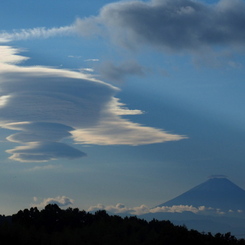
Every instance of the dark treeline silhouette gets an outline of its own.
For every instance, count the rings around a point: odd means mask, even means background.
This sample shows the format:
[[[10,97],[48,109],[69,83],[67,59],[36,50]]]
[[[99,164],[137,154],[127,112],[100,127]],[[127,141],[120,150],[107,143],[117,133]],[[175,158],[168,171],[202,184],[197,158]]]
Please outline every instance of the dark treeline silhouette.
[[[108,215],[105,210],[98,211],[93,214],[77,209],[69,208],[65,210],[60,209],[56,204],[50,204],[40,211],[36,208],[25,209],[9,217],[0,216],[0,245],[8,244],[43,245],[103,245],[103,244],[124,245],[187,245],[195,244],[202,245],[207,245],[211,244],[216,245],[231,245],[236,244],[245,245],[245,240],[236,238],[229,233],[223,234],[218,233],[214,235],[210,233],[205,234],[194,230],[189,230],[184,226],[178,226],[174,225],[169,221],[159,221],[154,219],[150,222],[131,216],[123,218],[116,215]]]

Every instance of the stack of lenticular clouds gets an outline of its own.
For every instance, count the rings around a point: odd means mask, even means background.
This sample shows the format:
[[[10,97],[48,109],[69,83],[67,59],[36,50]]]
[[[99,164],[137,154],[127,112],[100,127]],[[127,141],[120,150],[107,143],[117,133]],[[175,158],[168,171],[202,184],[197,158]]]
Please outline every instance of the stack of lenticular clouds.
[[[141,125],[122,118],[123,115],[132,115],[142,113],[138,110],[131,110],[121,107],[124,105],[114,96],[119,89],[111,85],[93,78],[87,74],[66,70],[37,66],[29,67],[17,65],[28,58],[18,55],[18,50],[6,45],[1,47],[2,58],[0,60],[0,124],[2,128],[14,130],[17,131],[6,139],[21,145],[6,151],[11,154],[11,159],[19,161],[34,162],[53,160],[59,158],[76,158],[85,156],[86,154],[80,150],[62,142],[62,139],[69,137],[73,139],[74,143],[87,144],[110,145],[120,144],[133,145],[156,143],[183,139],[185,137],[178,135],[170,134],[158,129],[147,127]]]

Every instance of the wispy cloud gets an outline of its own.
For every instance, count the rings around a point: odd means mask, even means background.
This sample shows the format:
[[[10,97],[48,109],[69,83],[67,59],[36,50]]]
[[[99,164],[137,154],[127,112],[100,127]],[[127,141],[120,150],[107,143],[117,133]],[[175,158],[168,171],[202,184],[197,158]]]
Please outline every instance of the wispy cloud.
[[[62,142],[63,139],[69,137],[73,139],[75,143],[84,144],[110,145],[119,144],[136,145],[156,143],[179,140],[184,139],[184,136],[168,133],[158,129],[141,125],[122,118],[123,115],[135,115],[143,113],[139,110],[131,110],[125,107],[114,95],[120,90],[116,87],[94,78],[87,74],[68,70],[37,66],[33,67],[19,66],[17,62],[23,62],[27,58],[17,54],[19,50],[8,46],[1,47],[7,62],[1,59],[0,82],[0,126],[7,129],[19,131],[6,138],[11,142],[15,142],[21,145],[6,151],[11,154],[10,159],[25,162],[40,162],[58,159],[59,158],[67,158],[71,159],[86,156],[84,152]]]
[[[16,40],[35,39],[36,38],[48,38],[61,35],[61,36],[68,35],[73,35],[76,31],[73,26],[63,26],[65,27],[52,28],[48,29],[44,27],[39,27],[31,29],[28,29],[14,30],[11,32],[6,32],[2,31],[0,34],[0,38],[3,40],[7,41]]]
[[[134,61],[128,61],[117,65],[111,62],[104,62],[99,68],[99,72],[103,78],[109,81],[117,82],[121,82],[124,81],[127,76],[132,75],[143,76],[145,73],[144,68],[140,65]]]

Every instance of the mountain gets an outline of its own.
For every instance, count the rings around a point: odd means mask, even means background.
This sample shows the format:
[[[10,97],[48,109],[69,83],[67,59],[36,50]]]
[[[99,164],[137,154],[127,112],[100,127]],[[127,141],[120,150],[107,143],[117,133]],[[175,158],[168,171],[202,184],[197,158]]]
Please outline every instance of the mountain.
[[[185,205],[196,207],[204,206],[207,208],[211,207],[213,211],[207,212],[199,212],[195,213],[187,211],[182,212],[180,211],[166,211],[152,212],[138,216],[149,221],[153,219],[162,220],[169,220],[176,225],[186,225],[188,229],[195,229],[201,232],[210,232],[214,234],[218,232],[225,233],[230,232],[237,237],[241,238],[245,238],[245,190],[244,190],[223,176],[213,176],[204,182],[176,197],[155,207],[161,207],[166,206],[170,207],[174,206]],[[220,212],[216,212],[218,208]]]
[[[157,206],[158,207],[166,206],[183,205],[198,207],[202,206],[215,208],[216,209],[222,209],[220,210],[225,211],[234,210],[232,211],[245,210],[245,190],[244,190],[229,180],[225,177],[212,177],[203,183],[174,198]]]

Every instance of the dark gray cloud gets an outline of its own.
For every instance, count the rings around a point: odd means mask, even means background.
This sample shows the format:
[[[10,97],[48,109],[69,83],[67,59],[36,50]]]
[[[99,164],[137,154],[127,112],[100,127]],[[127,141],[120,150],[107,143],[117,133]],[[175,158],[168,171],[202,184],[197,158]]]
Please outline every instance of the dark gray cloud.
[[[182,51],[195,51],[212,46],[214,47],[226,45],[235,46],[240,46],[244,47],[245,43],[245,35],[244,31],[245,21],[245,3],[241,0],[222,0],[216,4],[211,5],[196,1],[188,0],[153,0],[148,2],[136,1],[114,3],[107,5],[101,9],[100,15],[89,20],[97,27],[93,29],[98,32],[98,26],[101,26],[109,33],[114,41],[122,45],[132,48],[136,48],[140,45],[150,45],[155,47],[162,48],[177,52]],[[82,35],[86,35],[85,23],[83,19],[78,19],[74,26]]]
[[[25,29],[11,33],[2,32],[0,35],[0,40],[14,40],[36,38],[46,38],[59,35],[73,35],[77,33],[83,36],[94,35],[103,36],[107,39],[108,35],[115,43],[131,48],[136,48],[142,45],[149,45],[155,47],[177,52],[184,51],[200,51],[200,49],[223,47],[221,46],[240,47],[244,48],[245,42],[245,35],[244,31],[245,19],[245,4],[244,0],[221,0],[214,4],[210,4],[199,1],[189,0],[153,0],[149,1],[125,1],[112,3],[104,6],[100,11],[99,15],[81,19],[77,19],[73,25],[49,29],[43,28]]]

